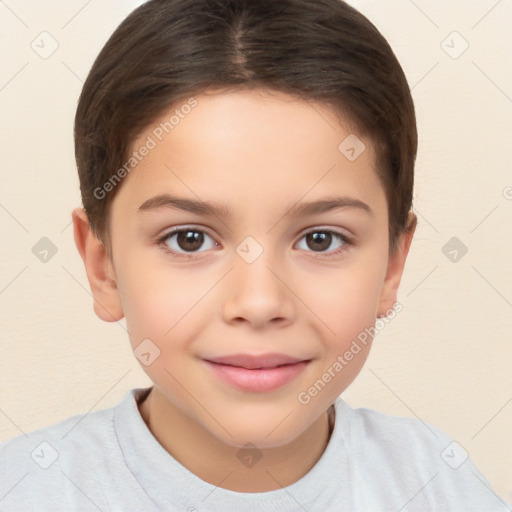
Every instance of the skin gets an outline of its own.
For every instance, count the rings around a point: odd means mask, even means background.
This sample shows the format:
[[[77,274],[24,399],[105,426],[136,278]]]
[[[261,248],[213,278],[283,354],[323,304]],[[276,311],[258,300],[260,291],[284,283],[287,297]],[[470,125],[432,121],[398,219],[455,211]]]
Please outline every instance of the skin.
[[[396,252],[389,253],[387,202],[383,188],[374,169],[376,159],[370,141],[360,137],[367,149],[352,163],[337,148],[351,132],[349,122],[342,122],[327,105],[301,101],[281,93],[260,90],[214,91],[197,96],[198,105],[154,148],[122,182],[113,201],[109,226],[112,256],[92,232],[83,209],[73,211],[75,241],[85,265],[98,317],[111,322],[125,317],[133,350],[146,338],[160,349],[160,356],[143,368],[156,387],[138,409],[155,438],[177,461],[206,482],[238,492],[264,492],[287,486],[303,477],[321,457],[329,440],[327,409],[356,377],[368,356],[370,342],[307,404],[299,403],[298,394],[310,388],[362,332],[393,307],[415,227],[415,216],[411,214],[412,229],[401,237]],[[223,382],[209,372],[201,358],[244,353],[259,354],[274,351],[311,360],[301,375],[277,390],[261,393],[242,391]],[[164,207],[148,211],[138,211],[146,200],[163,193],[225,204],[232,212],[232,217],[205,216]],[[337,194],[356,198],[370,206],[373,216],[359,208],[348,207],[298,218],[288,213],[290,206]],[[203,245],[184,241],[179,244],[177,235],[165,242],[157,241],[174,227],[191,228],[205,232]],[[240,257],[235,249],[250,235],[264,251],[252,264]],[[345,235],[353,242],[345,243],[334,235],[319,249],[305,234],[328,230]],[[262,458],[251,468],[242,464],[237,456],[247,442],[255,446]],[[132,147],[139,148],[160,122],[170,117],[167,112],[141,135]],[[180,258],[169,250],[190,256]]]

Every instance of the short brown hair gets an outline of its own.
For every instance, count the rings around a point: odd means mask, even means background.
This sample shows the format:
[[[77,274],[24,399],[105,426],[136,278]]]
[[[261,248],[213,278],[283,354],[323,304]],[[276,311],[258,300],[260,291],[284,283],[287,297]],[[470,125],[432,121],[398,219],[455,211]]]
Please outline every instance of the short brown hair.
[[[412,205],[414,170],[417,148],[417,128],[413,102],[403,70],[386,40],[366,17],[341,0],[150,0],[132,12],[113,33],[94,62],[79,98],[74,127],[76,158],[83,204],[92,228],[99,239],[109,247],[108,225],[109,207],[119,186],[98,198],[98,192],[126,162],[133,142],[151,123],[179,101],[208,89],[233,88],[264,88],[284,92],[301,99],[325,102],[356,125],[359,135],[370,138],[377,154],[376,169],[385,190],[388,203],[390,250],[396,249],[399,235],[409,229],[408,220]]]

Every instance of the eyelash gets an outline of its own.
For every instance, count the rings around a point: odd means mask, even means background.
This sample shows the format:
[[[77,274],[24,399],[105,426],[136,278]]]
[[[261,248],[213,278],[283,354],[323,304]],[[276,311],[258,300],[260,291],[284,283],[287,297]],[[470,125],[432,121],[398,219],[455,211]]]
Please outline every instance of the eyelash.
[[[344,243],[341,247],[333,251],[327,251],[321,252],[307,251],[313,253],[315,259],[323,259],[336,256],[347,250],[349,246],[353,245],[351,238],[344,234],[328,229],[316,228],[302,234],[300,241],[309,234],[318,233],[327,233],[339,238]],[[196,254],[205,251],[198,251],[187,254],[177,252],[169,248],[166,242],[174,235],[185,232],[192,232],[205,234],[214,240],[206,231],[190,226],[192,227],[181,227],[168,232],[157,240],[157,244],[162,247],[165,252],[178,258],[189,259],[194,258]]]

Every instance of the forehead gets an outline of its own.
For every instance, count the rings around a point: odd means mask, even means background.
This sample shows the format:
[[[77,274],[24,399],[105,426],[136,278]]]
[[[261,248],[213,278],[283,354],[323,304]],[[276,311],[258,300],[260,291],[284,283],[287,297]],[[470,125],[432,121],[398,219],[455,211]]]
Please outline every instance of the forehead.
[[[344,122],[338,113],[326,104],[301,100],[280,92],[261,90],[246,90],[234,92],[213,91],[185,99],[166,111],[141,134],[132,146],[135,151],[145,145],[152,147],[125,180],[122,192],[140,203],[154,195],[167,192],[197,199],[204,198],[245,207],[255,201],[288,204],[301,199],[309,200],[323,194],[340,194],[357,197],[365,202],[382,202],[383,191],[375,171],[375,156],[371,142],[352,132],[350,121]]]

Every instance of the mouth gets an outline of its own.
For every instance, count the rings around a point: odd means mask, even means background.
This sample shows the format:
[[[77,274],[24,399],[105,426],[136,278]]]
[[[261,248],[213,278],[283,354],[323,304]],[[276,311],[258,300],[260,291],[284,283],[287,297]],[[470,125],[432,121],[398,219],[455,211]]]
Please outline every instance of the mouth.
[[[271,369],[294,364],[306,361],[310,361],[312,359],[301,358],[290,356],[285,354],[270,353],[261,355],[239,354],[205,359],[209,362],[236,367],[239,367],[251,370],[256,369]]]
[[[276,354],[262,356],[240,355],[203,360],[214,376],[225,384],[243,391],[260,393],[272,391],[282,387],[296,379],[304,371],[312,359],[302,359]]]

